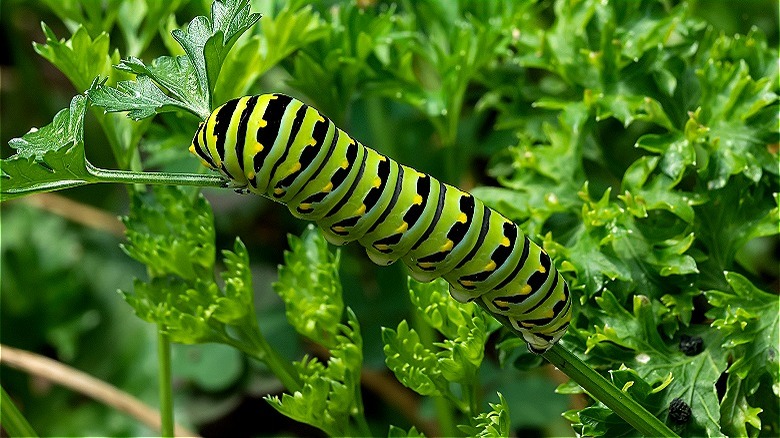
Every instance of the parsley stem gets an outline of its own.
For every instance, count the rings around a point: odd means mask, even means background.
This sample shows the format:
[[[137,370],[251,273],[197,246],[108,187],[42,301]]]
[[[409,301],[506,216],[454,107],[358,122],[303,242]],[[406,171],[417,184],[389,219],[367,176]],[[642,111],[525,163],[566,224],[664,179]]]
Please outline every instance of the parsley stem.
[[[441,395],[437,395],[433,396],[434,407],[439,424],[439,435],[452,437],[457,436],[458,431],[456,427],[456,422],[453,409],[457,404],[457,401],[448,398],[446,392]],[[431,348],[436,339],[436,334],[432,326],[425,322],[419,310],[412,311],[412,325],[420,337],[421,343],[427,348]]]
[[[97,168],[87,163],[88,172],[96,178],[91,181],[85,181],[84,184],[93,183],[117,183],[179,185],[207,187],[226,187],[229,183],[224,177],[214,174],[210,175],[206,174],[177,173],[161,172],[140,172]]]
[[[258,328],[252,328],[240,327],[239,330],[242,340],[248,343],[248,348],[238,348],[265,364],[273,374],[277,376],[283,385],[291,394],[301,390],[303,386],[298,373],[292,363],[282,357],[268,342]]]
[[[644,436],[661,437],[678,437],[674,432],[626,393],[622,391],[570,351],[557,343],[541,355],[547,360],[583,388],[592,396],[611,409]],[[491,313],[493,317],[518,336],[522,338],[521,333],[513,327],[507,318],[502,316]],[[482,300],[475,300],[483,309],[487,310]]]
[[[626,393],[622,391],[568,350],[558,343],[541,355],[564,373],[575,381],[589,393],[607,406],[641,433],[646,436],[661,437],[676,437],[677,435],[662,422],[649,412]]]
[[[97,168],[86,162],[86,167],[89,175],[53,181],[46,181],[20,188],[11,188],[3,187],[0,191],[0,201],[10,200],[17,197],[66,189],[97,183],[155,184],[160,185],[171,185],[209,187],[218,187],[222,188],[229,187],[229,181],[219,175],[213,174],[172,173],[166,172],[146,172],[108,169]]]
[[[173,401],[172,396],[171,382],[170,337],[165,331],[165,325],[158,324],[157,331],[158,371],[159,395],[161,426],[160,434],[164,437],[174,437]]]
[[[11,436],[37,437],[38,436],[26,419],[17,408],[12,401],[10,397],[2,387],[0,387],[0,403],[3,407],[0,410],[0,421],[4,430]]]

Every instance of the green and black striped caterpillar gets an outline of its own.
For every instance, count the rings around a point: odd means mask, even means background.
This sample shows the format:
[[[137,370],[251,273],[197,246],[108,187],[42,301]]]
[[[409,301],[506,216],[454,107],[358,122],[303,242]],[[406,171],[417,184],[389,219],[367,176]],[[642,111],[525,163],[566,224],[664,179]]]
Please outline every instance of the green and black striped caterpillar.
[[[571,301],[569,288],[544,250],[529,240],[515,224],[471,195],[397,162],[360,143],[337,127],[317,110],[291,97],[280,94],[265,94],[231,100],[214,111],[196,132],[190,151],[200,157],[205,165],[220,172],[232,181],[235,188],[264,196],[286,205],[294,216],[316,222],[329,241],[337,245],[356,240],[364,247],[371,260],[380,265],[390,265],[400,258],[409,268],[414,279],[426,282],[442,276],[450,285],[450,294],[462,303],[481,298],[489,311],[507,317],[534,352],[544,352],[562,337],[568,327],[571,315]]]

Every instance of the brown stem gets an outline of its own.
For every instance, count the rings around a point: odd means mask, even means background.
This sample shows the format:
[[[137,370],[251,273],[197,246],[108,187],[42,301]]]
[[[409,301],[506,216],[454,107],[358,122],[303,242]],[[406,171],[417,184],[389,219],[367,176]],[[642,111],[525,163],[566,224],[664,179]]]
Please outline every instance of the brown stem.
[[[160,432],[161,420],[158,412],[131,395],[109,384],[64,364],[49,358],[27,351],[18,349],[0,344],[0,363],[10,367],[63,386],[101,402],[129,415],[156,431]],[[175,428],[175,436],[188,437],[197,437],[197,433],[177,424]]]
[[[115,215],[89,205],[77,202],[60,195],[49,193],[40,193],[35,195],[24,198],[21,202],[53,213],[71,221],[78,223],[87,227],[107,232],[119,237],[123,237],[125,228],[121,221]]]

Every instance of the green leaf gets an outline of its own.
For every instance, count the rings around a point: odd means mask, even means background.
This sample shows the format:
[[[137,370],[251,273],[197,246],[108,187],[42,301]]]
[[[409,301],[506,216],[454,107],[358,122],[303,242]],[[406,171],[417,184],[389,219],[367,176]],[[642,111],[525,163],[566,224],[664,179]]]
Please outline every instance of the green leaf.
[[[679,183],[679,179],[675,180],[671,178],[666,174],[654,174],[659,158],[646,156],[635,161],[626,171],[623,177],[622,187],[625,191],[625,196],[620,198],[632,209],[633,203],[640,204],[643,214],[635,214],[635,216],[644,217],[647,210],[663,209],[679,217],[689,224],[693,224],[695,215],[693,206],[704,203],[706,199],[698,194],[675,190],[675,186]]]
[[[664,377],[653,377],[649,383],[633,369],[621,367],[621,369],[610,372],[610,378],[611,382],[629,396],[651,412],[663,412],[667,407],[664,403],[662,392],[673,379],[671,374]],[[613,413],[600,402],[577,412],[573,427],[580,434],[588,436],[605,436],[609,437],[626,436],[634,436],[637,432]]]
[[[777,90],[777,76],[755,79],[751,76],[746,62],[729,63],[717,61],[709,61],[697,74],[702,84],[701,113],[697,113],[697,121],[707,128],[707,141],[703,144],[704,148],[701,161],[700,172],[707,181],[708,189],[717,189],[725,186],[731,175],[742,174],[757,183],[765,171],[777,175],[777,158],[772,156],[765,145],[777,141],[779,135],[776,116],[778,112],[778,95],[772,90]]]
[[[187,344],[211,342],[219,342],[222,338],[222,333],[210,327],[205,307],[196,305],[191,307],[190,299],[198,296],[210,298],[214,291],[189,289],[187,284],[171,277],[157,277],[148,282],[135,279],[133,285],[133,293],[121,291],[125,300],[131,307],[137,316],[145,321],[163,325],[165,332],[170,336],[172,341]],[[207,289],[207,285],[201,284],[201,286]]]
[[[261,33],[239,41],[226,57],[215,91],[216,101],[220,102],[234,97],[248,94],[256,81],[266,72],[299,49],[325,36],[330,30],[317,13],[312,11],[311,4],[298,9],[286,3],[283,8],[274,16],[265,16],[260,23]]]
[[[254,291],[252,285],[252,276],[247,249],[239,238],[235,239],[233,251],[222,250],[223,260],[226,270],[220,274],[224,284],[224,296],[217,299],[212,308],[214,319],[226,324],[235,324],[244,318],[250,318],[254,316],[247,311],[254,308]]]
[[[109,53],[110,45],[108,34],[103,33],[92,39],[84,28],[79,26],[69,40],[57,40],[56,36],[48,26],[41,24],[47,39],[45,44],[34,44],[35,50],[66,75],[77,90],[81,92],[89,90],[94,84],[98,77],[104,77],[107,84],[112,85],[121,79],[130,78],[127,73],[110,67],[119,61],[120,57],[118,50]],[[117,115],[106,115],[93,111],[105,133],[119,167],[124,169],[128,168],[141,136],[148,125],[135,123]],[[84,6],[89,10],[90,6]]]
[[[300,334],[328,348],[334,348],[338,332],[337,328],[344,308],[341,284],[338,273],[340,253],[333,254],[321,232],[310,224],[300,238],[290,235],[288,239],[291,250],[284,253],[285,263],[279,267],[279,281],[273,284],[274,289],[285,302],[287,319]]]
[[[738,250],[754,238],[777,235],[780,231],[777,225],[780,220],[777,198],[777,188],[772,186],[773,182],[771,178],[759,184],[754,184],[743,177],[733,177],[730,184],[721,189],[707,192],[713,201],[695,207],[698,220],[697,238],[707,257],[701,265],[702,271],[709,275],[701,277],[701,288],[706,289],[727,287],[723,274],[724,270],[734,269],[733,263]]]
[[[212,3],[211,18],[200,16],[196,17],[187,25],[186,30],[175,29],[172,34],[182,47],[189,58],[195,70],[200,94],[209,96],[210,104],[214,88],[225,58],[232,47],[241,35],[250,27],[260,19],[261,15],[256,13],[250,13],[250,4],[248,0],[217,0]]]
[[[523,231],[533,237],[541,235],[543,225],[552,215],[581,207],[582,203],[577,194],[586,181],[582,158],[584,140],[579,133],[586,128],[588,121],[588,110],[581,104],[572,104],[566,106],[558,117],[559,126],[544,122],[542,129],[546,137],[544,144],[527,136],[521,136],[518,145],[509,148],[506,153],[497,155],[492,166],[491,176],[497,177],[501,184],[513,191],[512,195],[500,192],[494,194],[502,196],[495,201],[480,189],[474,190],[475,195],[486,200],[489,206],[494,207],[511,219],[519,223],[524,222]],[[508,170],[500,173],[496,170],[505,166]]]
[[[499,392],[498,394],[500,402],[496,404],[490,402],[491,411],[486,413],[481,413],[471,421],[473,425],[459,425],[458,428],[468,436],[481,437],[505,437],[510,436],[510,421],[508,405],[503,395]]]
[[[84,140],[83,131],[84,118],[88,100],[82,95],[77,95],[72,98],[69,108],[61,110],[55,115],[51,123],[39,129],[33,128],[21,138],[13,138],[8,144],[17,151],[14,156],[22,158],[33,158],[38,161],[43,161],[45,153],[56,151],[64,151],[74,146],[83,146]]]
[[[115,50],[113,54],[109,54],[110,46],[108,34],[102,33],[93,39],[84,27],[79,26],[69,40],[58,40],[54,32],[43,22],[41,26],[46,37],[46,44],[32,43],[35,51],[54,65],[67,77],[79,92],[83,92],[90,88],[90,85],[96,77],[111,75],[111,64],[119,60],[119,53]]]
[[[365,422],[361,398],[359,397],[360,375],[362,364],[362,341],[359,325],[353,311],[347,310],[347,325],[339,324],[335,347],[330,350],[331,355],[327,362],[327,366],[316,360],[307,358],[295,364],[303,381],[303,388],[291,395],[283,394],[281,398],[273,396],[265,398],[273,407],[286,416],[319,428],[331,436],[341,436],[354,435],[349,422],[357,420]]]
[[[392,33],[394,26],[394,7],[382,9],[378,8],[360,8],[356,3],[345,3],[331,9],[331,13],[320,29],[311,28],[310,40],[293,59],[292,78],[291,85],[311,98],[319,109],[338,124],[342,124],[354,95],[365,89],[373,78],[380,74],[381,63],[379,60],[380,54],[399,35]],[[268,29],[274,31],[279,28],[275,25]],[[309,30],[301,27],[302,32]],[[284,36],[278,32],[274,35]]]
[[[205,95],[198,92],[197,81],[194,69],[187,55],[174,57],[162,56],[153,60],[152,64],[147,66],[140,59],[133,57],[124,60],[115,68],[142,76],[146,76],[153,80],[159,87],[168,92],[179,101],[179,105],[202,118],[206,117],[210,113],[208,103]]]
[[[386,327],[382,329],[382,336],[387,365],[401,383],[422,395],[441,395],[448,384],[437,368],[437,356],[430,350],[423,346],[417,333],[414,329],[409,329],[407,321],[402,320],[395,331]]]
[[[173,341],[188,344],[210,342],[219,342],[233,346],[260,360],[266,360],[275,353],[269,350],[258,328],[253,302],[253,292],[248,254],[243,244],[237,239],[233,251],[223,251],[226,269],[221,275],[225,287],[219,288],[215,278],[215,234],[212,209],[201,194],[192,196],[177,188],[155,187],[150,193],[136,194],[132,199],[130,215],[124,219],[128,243],[122,247],[127,254],[146,265],[150,281],[135,280],[133,292],[123,292],[124,297],[139,317],[149,322],[162,325]]]
[[[409,278],[408,285],[412,303],[422,315],[424,320],[443,335],[445,339],[441,342],[433,344],[442,349],[436,353],[441,374],[449,381],[466,383],[472,381],[484,357],[485,341],[492,330],[488,330],[488,320],[482,311],[475,311],[476,307],[473,303],[461,304],[450,297],[446,281],[440,279],[427,283],[421,283]]]
[[[672,122],[658,101],[650,97],[635,95],[607,95],[601,94],[595,97],[591,94],[586,94],[586,102],[590,104],[589,99],[593,99],[592,102],[596,109],[596,120],[602,120],[610,117],[614,117],[620,121],[626,127],[639,120],[656,124],[669,130],[674,130],[675,128]]]
[[[131,55],[138,56],[147,48],[157,34],[161,23],[169,17],[174,16],[174,12],[185,2],[181,0],[160,1],[156,0],[124,0],[118,5],[119,15],[117,23],[126,42],[126,52]]]
[[[705,291],[704,293],[713,308],[706,314],[713,319],[712,326],[722,333],[724,341],[723,348],[730,352],[735,359],[728,370],[729,374],[734,374],[744,381],[745,395],[751,395],[756,391],[763,375],[768,373],[772,380],[773,388],[780,388],[780,368],[778,364],[778,346],[780,342],[780,315],[777,311],[780,301],[777,295],[762,291],[742,275],[728,271],[725,276],[732,291]]]
[[[750,391],[745,388],[748,384],[743,378],[734,373],[729,373],[726,385],[726,392],[721,402],[720,409],[724,433],[730,436],[738,436],[743,437],[752,436],[756,436],[757,431],[761,431],[761,420],[758,415],[764,410],[762,408],[754,407],[748,403],[747,396]],[[748,430],[748,424],[750,427],[750,433]]]
[[[128,255],[146,265],[152,278],[174,275],[191,282],[212,276],[215,258],[213,214],[209,205],[202,195],[188,196],[182,190],[173,188],[155,187],[150,194],[136,194],[132,197],[130,215],[122,219],[127,228],[126,234],[128,241],[123,248]]]
[[[11,157],[0,162],[0,180],[2,187],[0,194],[0,201],[4,201],[34,193],[60,190],[80,186],[96,180],[86,170],[86,161],[82,148],[74,146],[64,151],[54,151],[46,153],[41,161],[37,161],[33,158]]]
[[[461,304],[450,297],[448,283],[442,278],[426,283],[418,282],[409,277],[408,285],[411,302],[418,309],[427,323],[447,338],[454,339],[458,337],[462,329],[469,325],[475,313],[476,305],[472,303]]]
[[[66,25],[68,29],[72,31],[80,26],[86,27],[90,35],[97,35],[103,32],[109,33],[116,21],[119,10],[124,0],[108,0],[105,2],[97,2],[78,0],[43,0],[47,7],[59,17]]]
[[[157,113],[175,111],[181,109],[192,110],[187,104],[169,97],[156,86],[152,79],[146,76],[139,76],[136,81],[123,81],[118,83],[116,88],[97,83],[86,92],[94,105],[104,107],[106,112],[128,111],[128,117],[138,120],[153,116]]]
[[[661,297],[660,300],[669,311],[668,314],[663,317],[666,322],[664,325],[668,334],[675,333],[678,329],[681,322],[685,327],[690,324],[694,307],[694,298],[700,294],[697,290],[688,290],[678,294],[668,294]]]
[[[407,431],[393,425],[389,425],[388,438],[423,438],[426,436],[420,432],[413,426]]]
[[[72,100],[69,108],[59,111],[51,123],[39,129],[32,129],[22,137],[12,139],[8,144],[17,151],[15,155],[0,161],[0,181],[2,181],[2,193],[0,200],[4,201],[30,193],[55,190],[83,185],[97,180],[89,171],[84,152],[83,123],[88,100],[82,95],[77,95]]]
[[[665,389],[650,412],[664,420],[668,413],[665,409],[674,398],[682,398],[692,409],[692,419],[685,427],[685,434],[721,436],[720,413],[718,396],[713,384],[726,369],[726,352],[721,347],[724,338],[718,334],[698,329],[689,332],[703,338],[705,350],[697,355],[688,356],[669,347],[658,331],[659,325],[650,302],[645,296],[635,296],[633,300],[633,312],[624,309],[611,292],[606,291],[596,301],[601,309],[594,321],[595,329],[586,342],[588,348],[586,352],[592,361],[605,361],[612,364],[621,363],[635,370],[638,375],[652,386],[654,381],[663,381]],[[611,417],[609,422],[623,422],[619,419]],[[669,375],[673,376],[672,382],[666,382]]]

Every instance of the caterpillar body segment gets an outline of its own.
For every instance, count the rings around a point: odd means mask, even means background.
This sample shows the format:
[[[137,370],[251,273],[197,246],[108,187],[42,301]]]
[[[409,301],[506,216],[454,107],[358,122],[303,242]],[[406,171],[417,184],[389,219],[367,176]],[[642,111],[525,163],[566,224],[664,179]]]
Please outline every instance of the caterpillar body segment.
[[[207,166],[218,171],[231,180],[235,187],[285,204],[294,216],[316,222],[330,242],[339,245],[357,240],[365,249],[370,259],[380,265],[389,265],[400,259],[409,267],[411,276],[420,282],[442,277],[450,284],[451,296],[462,303],[481,299],[489,311],[507,317],[513,326],[522,333],[532,351],[543,352],[560,339],[568,327],[571,315],[570,290],[547,254],[523,234],[515,224],[468,193],[395,161],[362,144],[337,127],[317,110],[281,93],[235,98],[219,107],[199,126],[190,149]]]

